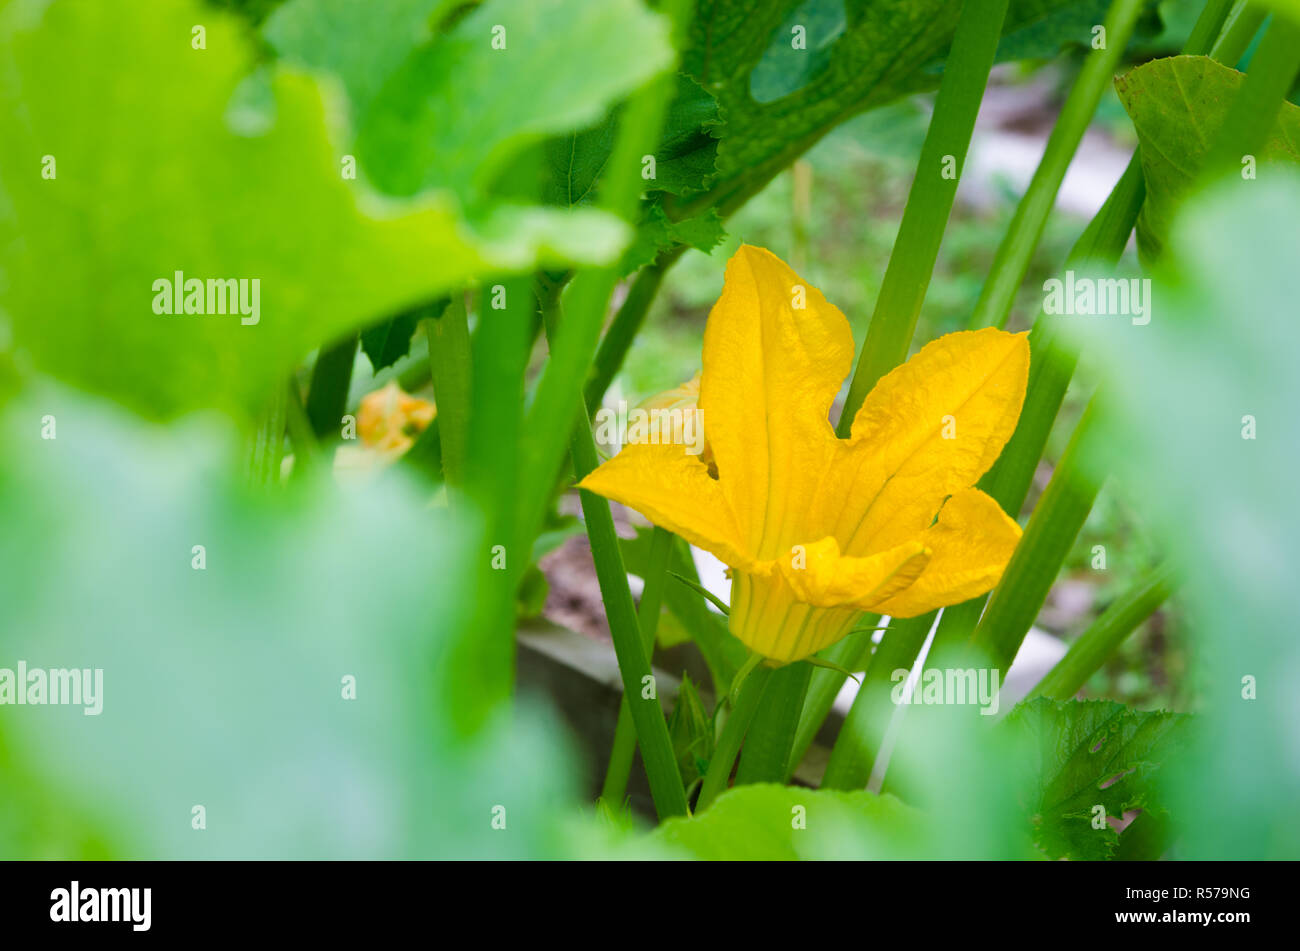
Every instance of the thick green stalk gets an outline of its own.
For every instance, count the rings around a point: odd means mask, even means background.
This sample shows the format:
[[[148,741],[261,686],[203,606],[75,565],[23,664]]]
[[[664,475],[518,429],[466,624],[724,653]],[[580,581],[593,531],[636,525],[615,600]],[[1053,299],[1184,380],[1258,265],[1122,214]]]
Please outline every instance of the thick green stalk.
[[[1005,234],[970,320],[970,327],[1005,326],[1017,290],[1021,285],[1066,171],[1091,120],[1103,91],[1112,80],[1144,4],[1144,0],[1114,0],[1104,21],[1106,48],[1090,52],[1068,96],[1048,141],[1044,154]]]
[[[1251,61],[1244,85],[1237,94],[1214,143],[1202,174],[1203,179],[1225,174],[1233,170],[1240,170],[1243,156],[1257,153],[1277,121],[1278,113],[1300,69],[1300,27],[1285,14],[1276,14],[1272,19]]]
[[[521,480],[520,443],[525,375],[536,303],[526,277],[505,281],[500,294],[493,292],[502,309],[485,308],[471,344],[469,429],[465,446],[464,491],[483,514],[484,531],[476,557],[478,593],[471,622],[453,643],[444,670],[457,676],[443,685],[454,727],[463,735],[474,733],[491,713],[509,700],[514,680],[516,597],[519,581],[530,561],[531,538],[523,539],[516,520],[515,501]]]
[[[1228,32],[1244,10],[1236,9],[1245,5],[1232,0],[1207,0],[1182,50],[1183,55],[1219,55],[1219,49]]]
[[[760,664],[749,672],[740,688],[738,697],[724,724],[703,782],[696,806],[696,813],[701,812],[709,806],[715,798],[727,788],[733,766],[749,727],[760,705],[773,672],[772,668]]]
[[[429,365],[437,408],[438,430],[444,479],[448,485],[458,487],[464,485],[471,393],[471,346],[465,294],[456,294],[440,315],[425,320],[429,351]]]
[[[1059,332],[1059,319],[1039,312],[1029,336],[1031,359],[1028,387],[1023,409],[1016,430],[992,470],[981,480],[981,487],[994,497],[1008,514],[1015,517],[1021,509],[1078,360],[1078,349]],[[1145,184],[1136,153],[1107,199],[1068,254],[1065,268],[1090,261],[1115,263],[1122,255],[1145,198]],[[937,631],[931,656],[939,659],[971,638],[988,598],[984,595],[945,610]],[[1231,0],[1210,0],[1203,9],[1182,52],[1201,55],[1214,46],[1216,56],[1229,55],[1235,60],[1241,54],[1221,40],[1215,44]]]
[[[1043,696],[1062,701],[1071,699],[1087,681],[1119,647],[1121,643],[1171,595],[1175,582],[1171,566],[1163,565],[1149,572],[1115,601],[1075,640],[1066,654],[1031,692],[1030,697]]]
[[[930,280],[951,209],[1008,5],[1008,0],[965,0],[957,27],[898,233],[837,430],[840,438],[848,437],[856,411],[879,379],[905,360]]]
[[[684,788],[656,688],[645,641],[643,639],[608,501],[586,490],[578,490],[598,580],[628,704],[655,806],[660,820],[689,812]],[[570,443],[575,481],[580,481],[600,464],[585,405],[580,406],[579,424],[573,427]],[[553,307],[542,309],[549,338],[557,324]]]
[[[800,763],[817,736],[847,678],[846,674],[833,669],[819,667],[813,670],[804,705],[799,718],[787,771],[787,780]],[[874,632],[870,629],[879,623],[878,615],[864,615],[859,622],[858,630],[820,653],[821,658],[846,671],[862,670],[872,651]]]
[[[657,692],[653,690],[654,678],[643,644],[609,505],[602,497],[580,489],[580,496],[596,569],[624,687],[657,813],[661,819],[688,813],[685,793]],[[590,431],[585,428],[572,438],[575,472],[581,478],[594,469],[598,461]]]
[[[796,729],[814,667],[807,662],[796,662],[776,670],[769,682],[764,702],[751,723],[736,776],[736,785],[766,782],[783,782],[787,774]]]
[[[319,438],[336,438],[340,435],[359,339],[356,331],[320,349],[314,366],[307,395],[306,412],[314,433]]]
[[[1268,12],[1262,3],[1239,1],[1225,23],[1222,35],[1214,45],[1210,55],[1225,65],[1236,66],[1266,18]]]
[[[583,403],[583,387],[595,353],[610,296],[619,278],[617,265],[578,272],[566,294],[564,324],[550,341],[550,353],[528,417],[524,464],[531,473],[558,473],[565,436],[573,430],[575,415]],[[598,207],[634,224],[643,184],[640,172],[642,156],[654,153],[667,108],[676,88],[675,76],[669,71],[631,97],[621,118],[614,147],[602,177]],[[550,479],[534,478],[523,484],[519,502],[522,525],[533,530],[539,524],[551,489]],[[660,7],[671,19],[676,37],[684,36],[691,5],[688,0],[669,0]]]
[[[1038,613],[1096,498],[1101,484],[1092,474],[1093,464],[1087,458],[1093,450],[1098,409],[1094,401],[1087,409],[1032,516],[972,639],[973,646],[985,653],[1005,674]]]
[[[822,782],[822,788],[852,790],[865,788],[894,709],[891,695],[895,686],[894,671],[911,669],[935,620],[935,611],[919,617],[892,621],[871,660],[848,716],[838,736]]]
[[[668,575],[667,570],[674,539],[673,533],[657,526],[653,532],[638,616],[643,645],[648,660],[653,659],[653,648]],[[625,694],[620,704],[613,744],[601,795],[606,802],[615,805],[622,803],[625,796],[636,746],[636,732],[627,698]]]
[[[286,387],[277,387],[269,398],[259,421],[257,429],[251,436],[245,462],[245,470],[249,484],[256,486],[271,486],[279,483],[285,435],[288,394]]]
[[[1015,432],[995,465],[982,482],[982,487],[999,502],[1007,513],[1015,518],[1023,503],[1080,355],[1073,341],[1062,337],[1060,318],[1040,313],[1029,335],[1031,356],[1029,380],[1022,412]],[[1122,254],[1145,197],[1145,188],[1139,161],[1135,155],[1109,197],[1067,256],[1066,269],[1088,262],[1115,263]]]
[[[317,457],[318,448],[315,437],[306,413],[296,381],[289,380],[286,389],[286,427],[294,457],[292,475],[295,479],[304,477],[313,470],[319,461]]]

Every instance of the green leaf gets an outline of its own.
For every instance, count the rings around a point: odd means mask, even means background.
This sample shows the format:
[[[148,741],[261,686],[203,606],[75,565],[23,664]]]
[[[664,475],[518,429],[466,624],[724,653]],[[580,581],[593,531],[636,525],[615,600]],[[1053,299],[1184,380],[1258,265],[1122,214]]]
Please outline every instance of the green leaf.
[[[354,117],[364,116],[390,76],[393,67],[432,37],[431,23],[438,22],[460,0],[372,0],[363,4],[348,0],[291,0],[274,12],[262,26],[262,37],[284,60],[337,77],[346,90]]]
[[[40,449],[0,457],[0,604],[0,667],[102,669],[102,712],[87,717],[77,705],[0,706],[0,783],[33,791],[0,805],[0,853],[10,857],[73,857],[104,852],[117,859],[378,859],[483,856],[526,858],[564,854],[559,820],[576,805],[567,752],[549,715],[536,708],[506,722],[501,712],[472,740],[452,736],[451,707],[474,699],[457,695],[445,660],[455,639],[476,636],[468,618],[477,595],[463,551],[473,550],[474,524],[431,509],[422,493],[399,479],[344,495],[322,483],[269,497],[248,492],[223,460],[235,439],[208,420],[166,429],[145,426],[95,404],[46,389],[11,406],[0,422],[5,442]],[[44,413],[57,417],[57,440],[40,441],[32,424]],[[510,835],[493,829],[489,818],[496,803],[507,809]],[[194,805],[206,807],[206,831],[191,827]],[[355,699],[347,699],[348,677],[355,678]]]
[[[359,121],[358,150],[368,174],[386,192],[407,196],[427,187],[451,188],[461,194],[484,193],[520,148],[561,132],[590,126],[602,118],[611,102],[629,93],[671,65],[672,53],[665,21],[635,0],[610,0],[595,5],[582,0],[489,0],[430,42],[415,49],[399,64]]]
[[[1006,32],[997,49],[997,61],[1049,59],[1068,47],[1092,48],[1095,26],[1103,24],[1112,0],[1084,0],[1068,4],[1040,3],[1040,15],[1035,15],[1030,3],[1013,3],[1012,7],[1019,16],[1019,26]],[[1162,28],[1158,0],[1148,0],[1148,9],[1138,23],[1133,35],[1142,38],[1155,37]]]
[[[0,93],[0,171],[1,306],[13,324],[13,342],[35,366],[157,419],[213,406],[249,419],[300,358],[319,344],[489,274],[530,270],[540,262],[609,261],[622,250],[625,226],[595,212],[498,207],[468,226],[457,197],[442,191],[401,202],[380,202],[363,184],[343,178],[343,150],[326,123],[329,111],[314,78],[279,67],[251,74],[255,53],[236,21],[187,2],[160,5],[9,4],[0,15],[0,58],[9,77]],[[155,283],[178,272],[191,280],[246,280],[248,317],[154,314]],[[206,50],[191,49],[190,29],[198,21],[206,26]],[[523,100],[522,90],[496,86],[493,95]],[[252,280],[259,281],[257,324],[252,324]],[[46,154],[57,163],[55,178],[41,177]],[[580,44],[565,56],[582,60]]]
[[[617,122],[610,116],[603,121],[593,127],[548,140],[543,147],[543,181],[541,196],[546,203],[562,206],[594,205],[599,177],[613,149],[617,132]]]
[[[726,236],[722,219],[716,209],[710,209],[698,216],[680,221],[671,221],[658,201],[647,204],[634,240],[625,253],[620,265],[621,272],[628,274],[654,262],[661,252],[683,245],[708,253],[722,243]]]
[[[888,859],[925,854],[927,831],[922,815],[891,796],[879,796],[865,792],[840,792],[820,791],[769,784],[751,784],[722,793],[699,817],[670,819],[648,837],[649,842],[702,860]]]
[[[1118,95],[1132,119],[1139,138],[1147,196],[1137,222],[1137,238],[1145,260],[1160,256],[1169,235],[1173,217],[1195,181],[1244,81],[1244,74],[1203,56],[1178,56],[1156,60],[1134,69],[1115,81]],[[1257,166],[1279,162],[1300,163],[1300,107],[1284,102],[1276,124],[1259,153],[1254,156]]]
[[[1127,810],[1161,811],[1163,805],[1152,796],[1151,784],[1153,775],[1182,743],[1189,717],[1182,714],[1137,711],[1110,701],[1060,702],[1040,698],[1017,706],[1002,725],[1026,744],[1024,803],[1034,828],[1036,845],[1051,858],[1100,859],[1112,857],[1121,837],[1108,822],[1097,830],[1093,821],[1100,821],[1096,806],[1103,807],[1105,817],[1121,818]]]
[[[717,132],[722,120],[718,103],[714,95],[689,76],[679,73],[676,78],[677,84],[676,94],[665,117],[659,145],[655,151],[656,176],[645,185],[648,191],[662,191],[681,197],[704,191],[716,172]]]
[[[714,740],[714,727],[695,686],[688,676],[683,675],[674,710],[669,720],[669,730],[684,785],[688,787],[702,776],[713,754]]]
[[[426,307],[412,308],[362,331],[360,335],[360,345],[371,363],[373,373],[392,365],[409,354],[412,338],[421,320],[428,318],[437,319],[450,303],[450,299],[445,297]]]
[[[722,201],[725,215],[835,126],[858,113],[935,84],[939,73],[934,69],[950,45],[961,0],[913,0],[884,4],[858,0],[844,0],[845,17],[838,16],[833,0],[764,0],[742,4],[732,0],[699,0],[683,57],[683,68],[716,97],[722,121],[717,156],[717,175],[708,195]],[[1004,25],[1006,35],[1040,24],[1056,10],[1091,4],[1086,0],[1012,0]],[[792,50],[792,24],[806,27],[806,50]],[[1033,43],[1039,47],[1065,27],[1049,25]]]
[[[668,108],[658,146],[655,150],[655,178],[645,180],[644,188],[648,193],[664,192],[679,196],[697,193],[705,188],[714,173],[717,142],[714,132],[720,121],[717,103],[711,94],[688,76],[678,73],[676,77],[676,94]],[[543,201],[563,206],[595,203],[600,177],[613,150],[621,109],[617,107],[590,128],[548,140],[544,146],[544,179],[542,189]]]

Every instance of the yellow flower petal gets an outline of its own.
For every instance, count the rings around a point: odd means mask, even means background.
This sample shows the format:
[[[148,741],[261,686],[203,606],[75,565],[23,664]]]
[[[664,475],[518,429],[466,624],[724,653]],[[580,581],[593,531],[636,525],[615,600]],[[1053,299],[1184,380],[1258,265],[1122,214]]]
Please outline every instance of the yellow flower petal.
[[[792,545],[816,536],[805,533],[806,514],[814,494],[808,475],[819,473],[834,451],[836,441],[828,419],[830,405],[850,369],[854,347],[848,323],[842,313],[777,257],[763,249],[743,245],[727,265],[723,293],[709,316],[704,338],[701,406],[721,485],[741,531],[746,553],[761,561],[782,557]]]
[[[876,603],[871,610],[897,617],[913,617],[941,607],[958,603],[987,592],[997,584],[1021,536],[1019,525],[1004,513],[996,501],[981,491],[972,488],[957,492],[944,504],[936,523],[924,532],[919,539],[932,554],[925,569],[911,585],[899,592]]]
[[[744,553],[743,536],[717,480],[710,477],[706,465],[696,456],[690,455],[683,446],[664,443],[637,443],[626,445],[619,453],[586,476],[579,484],[580,488],[617,501],[639,512],[653,523],[674,532],[728,564],[736,567],[751,566],[754,561]]]
[[[855,558],[842,556],[835,538],[828,537],[803,547],[797,556],[778,563],[779,570],[800,600],[819,607],[854,606],[866,611],[879,601],[892,597],[912,584],[923,573],[932,553],[919,541],[912,541],[867,557]]]
[[[828,419],[830,405],[852,363],[853,345],[846,318],[819,293],[768,251],[744,245],[729,262],[723,292],[706,325],[699,403],[713,456],[713,469],[678,446],[632,445],[583,481],[582,487],[624,503],[721,558],[734,569],[730,630],[752,649],[778,664],[798,660],[844,637],[865,609],[905,618],[968,599],[995,586],[1019,538],[1019,528],[990,498],[970,487],[992,466],[1016,426],[1027,383],[1029,353],[1026,337],[990,329],[941,337],[879,382],[855,417],[850,440],[836,440]],[[671,406],[690,402],[690,385],[660,396]],[[797,563],[791,559],[797,544],[805,546]]]
[[[737,571],[733,580],[729,626],[733,634],[751,649],[773,662],[784,664],[802,659],[838,641],[853,630],[862,612],[857,607],[821,608],[802,601],[780,572],[776,571],[766,577]]]
[[[1028,380],[1029,350],[1025,335],[990,329],[950,334],[926,345],[916,356],[881,379],[855,416],[851,438],[825,478],[813,523],[838,539],[846,554],[857,556],[885,550],[917,537],[930,526],[945,497],[973,485],[992,465],[1016,427]]]

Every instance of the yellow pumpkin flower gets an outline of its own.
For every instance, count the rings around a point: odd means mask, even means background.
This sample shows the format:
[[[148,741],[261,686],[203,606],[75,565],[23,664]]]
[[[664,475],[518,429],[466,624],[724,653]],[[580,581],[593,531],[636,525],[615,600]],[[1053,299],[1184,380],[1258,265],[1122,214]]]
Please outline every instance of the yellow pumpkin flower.
[[[706,467],[713,468],[712,453],[707,441],[707,435],[703,430],[702,415],[699,411],[699,402],[701,373],[697,372],[691,379],[674,388],[657,394],[639,403],[637,408],[653,413],[665,411],[672,414],[669,425],[672,442],[684,445],[693,437],[700,448],[697,457]],[[691,433],[692,425],[700,430],[699,434]],[[656,432],[664,428],[662,424],[656,424]]]
[[[407,393],[394,381],[363,397],[357,413],[357,429],[364,445],[388,455],[400,456],[414,444],[415,438],[429,426],[436,416],[436,408],[433,403]]]
[[[862,611],[908,618],[985,593],[997,584],[1020,536],[1018,524],[974,484],[993,464],[1016,426],[1028,381],[1029,351],[1025,336],[990,328],[940,337],[879,381],[853,419],[850,439],[838,439],[828,419],[832,402],[851,368],[855,347],[846,317],[775,255],[761,248],[743,245],[728,264],[723,289],[705,328],[699,402],[712,458],[711,467],[676,444],[631,444],[583,479],[579,487],[621,502],[720,558],[732,569],[730,629],[742,642],[776,666],[805,658],[848,635]]]

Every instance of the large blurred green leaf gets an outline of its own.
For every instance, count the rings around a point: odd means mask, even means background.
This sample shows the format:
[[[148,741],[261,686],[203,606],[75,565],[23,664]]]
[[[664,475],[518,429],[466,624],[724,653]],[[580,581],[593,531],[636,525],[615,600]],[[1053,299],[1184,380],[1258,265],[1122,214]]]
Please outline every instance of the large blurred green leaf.
[[[368,0],[362,4],[353,0],[290,0],[278,8],[262,26],[262,36],[279,55],[287,61],[337,76],[346,90],[353,117],[364,116],[385,83],[414,49],[427,43],[433,35],[433,26],[460,0]]]
[[[1151,776],[1176,750],[1188,717],[1182,714],[1137,711],[1111,701],[1061,702],[1040,698],[1017,707],[1008,716],[1004,726],[1026,742],[1029,759],[1023,764],[1028,782],[1022,793],[1038,847],[1052,858],[1101,859],[1113,856],[1121,835],[1094,810],[1103,806],[1105,817],[1121,818],[1128,809],[1163,810],[1151,797]]]
[[[924,857],[931,843],[924,816],[892,797],[862,792],[851,793],[813,790],[769,784],[750,784],[725,792],[701,816],[668,820],[649,836],[651,843],[702,860],[889,859]]]
[[[1146,199],[1136,224],[1139,249],[1148,260],[1159,256],[1166,242],[1175,213],[1193,185],[1244,80],[1244,75],[1205,56],[1177,56],[1156,60],[1136,68],[1116,80],[1118,96],[1132,118],[1140,143],[1141,162],[1146,183]],[[1254,156],[1256,166],[1276,162],[1300,163],[1300,107],[1284,102],[1275,126],[1258,155]]]
[[[461,170],[433,182],[443,188],[404,202],[382,201],[356,180],[344,179],[345,160],[316,80],[281,68],[253,72],[253,44],[228,16],[179,0],[146,5],[66,0],[47,5],[10,1],[0,12],[0,67],[7,77],[0,95],[0,249],[0,316],[12,321],[14,342],[39,367],[153,417],[167,418],[197,407],[216,406],[242,416],[254,411],[294,362],[316,345],[488,274],[529,270],[540,263],[606,262],[620,253],[627,229],[600,213],[495,205],[467,223],[461,210],[466,198],[445,189],[465,182]],[[158,316],[153,311],[153,282],[181,271],[187,278],[260,280],[260,321],[247,326],[230,316]],[[517,110],[498,117],[497,103],[511,101],[536,107],[537,78],[500,68],[473,113],[503,120],[466,151],[438,157],[474,163],[502,141],[528,132],[540,119],[516,128]],[[547,115],[544,129],[581,122],[615,90],[601,90],[569,110]],[[567,61],[579,63],[605,48],[604,36],[563,34]],[[632,71],[642,76],[665,59],[650,30],[645,61]],[[484,135],[485,126],[467,120],[446,134]],[[206,27],[206,49],[191,48],[192,25]],[[41,176],[46,154],[57,162],[57,178]],[[477,90],[469,75],[455,75],[457,89]]]
[[[400,481],[388,480],[380,493],[339,494],[308,485],[301,494],[252,495],[219,462],[231,440],[209,421],[172,429],[143,428],[86,403],[45,392],[10,406],[0,425],[8,451],[0,464],[0,667],[103,668],[103,708],[97,717],[71,706],[0,706],[0,853],[1,857],[266,858],[542,857],[566,854],[560,824],[572,804],[568,755],[544,715],[527,703],[512,723],[499,719],[474,741],[457,741],[448,726],[450,705],[468,701],[449,688],[457,675],[446,663],[454,638],[474,635],[466,620],[477,590],[463,557],[475,527],[434,509]],[[193,806],[206,807],[206,830],[191,828]],[[55,417],[57,439],[40,438],[45,415]],[[194,569],[194,545],[205,545],[205,569]],[[356,700],[343,698],[345,676],[355,677]],[[505,829],[492,825],[497,806],[504,807]]]
[[[1151,323],[1095,320],[1081,321],[1109,373],[1114,405],[1124,416],[1124,426],[1111,435],[1115,457],[1105,463],[1120,473],[1128,491],[1161,528],[1170,551],[1183,554],[1183,597],[1194,635],[1192,676],[1203,698],[1191,734],[1194,755],[1176,773],[1171,812],[1178,825],[1177,855],[1190,858],[1300,859],[1300,827],[1294,816],[1300,797],[1300,638],[1296,637],[1295,581],[1300,572],[1300,507],[1296,503],[1296,474],[1300,469],[1300,448],[1295,422],[1300,393],[1297,354],[1295,234],[1300,215],[1300,175],[1290,169],[1264,170],[1257,181],[1227,181],[1188,202],[1169,234],[1162,278],[1154,284]]]
[[[450,187],[463,194],[485,191],[510,160],[522,147],[562,131],[589,126],[599,120],[611,103],[670,66],[673,58],[666,21],[646,10],[639,0],[488,0],[431,41],[412,50],[391,73],[368,107],[358,114],[358,150],[367,173],[385,192],[412,195],[424,187]],[[388,64],[381,61],[373,65],[382,72]]]

